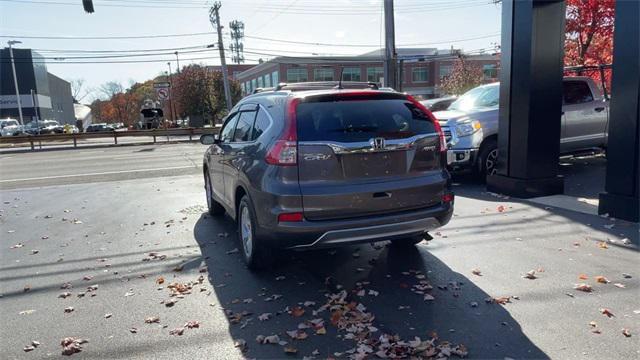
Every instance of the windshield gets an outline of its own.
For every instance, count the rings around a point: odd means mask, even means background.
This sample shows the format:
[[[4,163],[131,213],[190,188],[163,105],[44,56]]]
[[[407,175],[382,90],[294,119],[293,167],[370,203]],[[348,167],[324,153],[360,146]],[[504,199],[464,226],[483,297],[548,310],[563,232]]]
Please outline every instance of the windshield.
[[[499,85],[491,85],[489,86],[483,86],[477,87],[467,92],[449,106],[449,110],[469,111],[470,110],[498,106],[499,102]]]

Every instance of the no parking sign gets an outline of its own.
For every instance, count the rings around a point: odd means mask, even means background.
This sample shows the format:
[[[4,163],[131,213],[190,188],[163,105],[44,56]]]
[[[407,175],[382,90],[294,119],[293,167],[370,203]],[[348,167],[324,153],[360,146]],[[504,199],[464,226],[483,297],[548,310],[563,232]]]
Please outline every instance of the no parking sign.
[[[165,100],[169,99],[170,95],[169,88],[157,88],[156,90],[157,98],[160,100]]]

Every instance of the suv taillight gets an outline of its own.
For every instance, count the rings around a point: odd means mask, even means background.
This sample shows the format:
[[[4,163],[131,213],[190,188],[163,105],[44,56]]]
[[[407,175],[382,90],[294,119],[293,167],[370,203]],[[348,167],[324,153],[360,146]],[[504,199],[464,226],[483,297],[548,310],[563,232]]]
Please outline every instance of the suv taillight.
[[[412,96],[407,96],[407,99],[413,103],[417,107],[421,110],[430,118],[434,125],[435,130],[439,137],[440,147],[440,151],[445,158],[446,159],[447,146],[445,137],[440,125],[437,120],[430,111],[419,102],[415,100]]]
[[[287,116],[284,129],[280,138],[276,140],[265,156],[265,160],[268,164],[282,166],[292,166],[297,164],[297,136],[296,113],[296,109],[300,99],[294,98],[289,100],[287,107]]]

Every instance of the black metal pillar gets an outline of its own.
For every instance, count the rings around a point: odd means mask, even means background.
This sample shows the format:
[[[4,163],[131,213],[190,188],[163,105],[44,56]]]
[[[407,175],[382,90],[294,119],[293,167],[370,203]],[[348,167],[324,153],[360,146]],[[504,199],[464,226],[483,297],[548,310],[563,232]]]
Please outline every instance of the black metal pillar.
[[[599,209],[600,214],[608,213],[612,217],[638,222],[640,202],[639,194],[640,128],[639,123],[640,109],[640,1],[616,1],[613,63],[607,155],[607,162],[605,192],[600,194]]]
[[[561,126],[562,91],[565,3],[561,0],[507,0],[502,3],[502,15],[501,76],[498,148],[499,154],[497,174],[487,177],[487,188],[492,191],[523,198],[563,193],[564,188],[563,179],[558,176],[558,163]]]

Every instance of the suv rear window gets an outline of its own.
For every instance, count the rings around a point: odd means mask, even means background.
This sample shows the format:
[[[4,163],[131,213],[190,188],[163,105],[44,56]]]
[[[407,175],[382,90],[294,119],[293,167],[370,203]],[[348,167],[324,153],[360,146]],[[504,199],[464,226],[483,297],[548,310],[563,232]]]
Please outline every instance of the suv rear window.
[[[370,99],[368,100],[352,100],[309,102],[300,103],[297,108],[298,141],[305,141],[365,142],[377,137],[388,139],[408,138],[416,135],[434,133],[436,129],[430,118],[412,103],[404,99]]]

